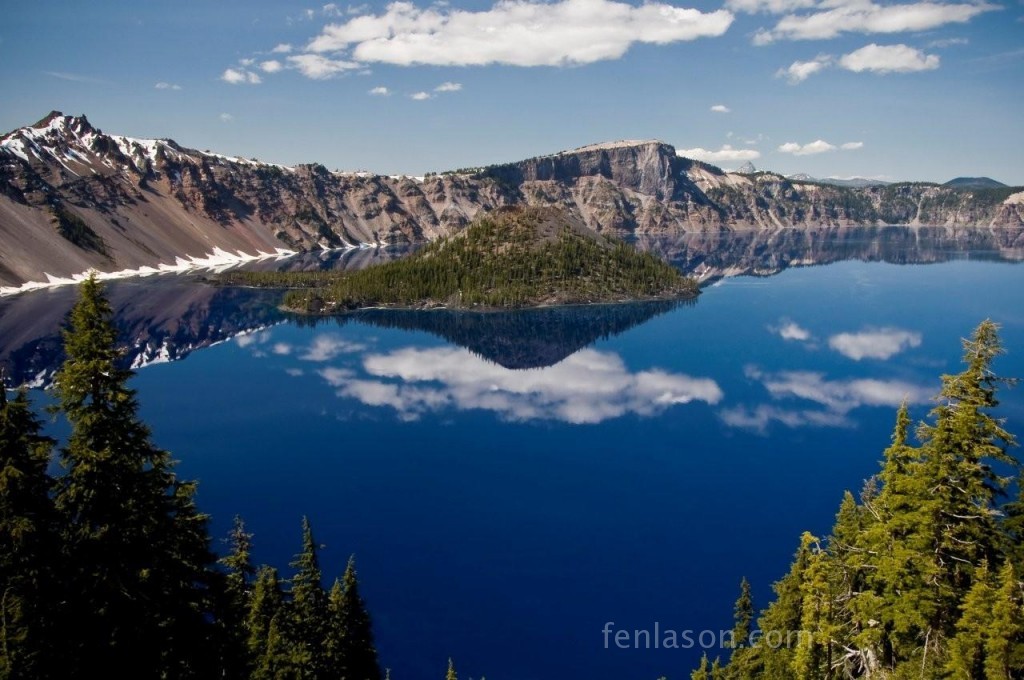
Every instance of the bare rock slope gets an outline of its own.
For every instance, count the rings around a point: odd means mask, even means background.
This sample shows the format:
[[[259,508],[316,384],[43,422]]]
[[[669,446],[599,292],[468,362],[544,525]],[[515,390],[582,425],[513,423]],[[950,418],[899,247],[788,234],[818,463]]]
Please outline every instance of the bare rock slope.
[[[0,136],[0,287],[73,275],[91,268],[108,271],[172,265],[213,254],[219,257],[430,240],[462,229],[479,212],[510,205],[559,206],[593,229],[621,235],[671,235],[691,231],[878,224],[926,224],[993,228],[1024,225],[1024,203],[1012,199],[1021,189],[965,189],[917,183],[855,189],[789,180],[773,173],[726,173],[716,167],[679,157],[673,147],[656,141],[629,141],[600,144],[519,162],[413,178],[332,172],[317,164],[288,167],[190,149],[166,139],[138,139],[102,133],[85,118],[53,112],[37,123]]]

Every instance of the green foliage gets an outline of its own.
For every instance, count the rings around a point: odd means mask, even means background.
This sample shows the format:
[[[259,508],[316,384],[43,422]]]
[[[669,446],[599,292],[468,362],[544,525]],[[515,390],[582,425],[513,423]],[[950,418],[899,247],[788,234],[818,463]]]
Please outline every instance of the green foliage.
[[[151,443],[149,430],[139,418],[135,392],[126,385],[133,372],[120,367],[111,307],[94,276],[84,282],[64,335],[66,360],[56,375],[54,413],[63,413],[72,429],[60,456],[64,472],[53,480],[46,474],[54,442],[40,434],[40,426],[23,391],[12,400],[0,389],[0,680],[36,680],[117,677],[166,679],[209,678],[249,679],[380,680],[369,615],[359,594],[352,561],[330,605],[322,588],[317,548],[309,522],[303,519],[303,549],[292,564],[296,571],[286,594],[273,567],[252,567],[252,537],[238,517],[230,534],[231,550],[215,571],[206,518],[195,505],[195,483],[176,479],[170,455]]]
[[[734,606],[734,627],[732,633],[732,645],[734,649],[748,646],[754,618],[754,608],[750,585],[746,578],[742,578],[740,588],[740,595]]]
[[[52,220],[59,234],[77,247],[109,257],[108,249],[105,242],[84,220],[61,205],[53,205],[50,210]]]
[[[235,272],[221,277],[228,283],[304,289],[290,291],[285,298],[286,307],[305,312],[322,314],[375,306],[482,308],[516,308],[549,304],[571,304],[671,297],[692,297],[698,293],[697,284],[651,254],[638,252],[628,244],[573,227],[560,212],[549,209],[506,209],[479,220],[458,235],[431,243],[411,257],[352,272]]]
[[[52,442],[40,435],[41,423],[33,413],[26,392],[20,390],[14,400],[8,400],[5,389],[0,383],[0,679],[44,677],[53,669],[48,668],[47,647],[51,642],[49,612],[54,585],[52,567],[55,556],[54,513],[49,491],[52,482],[47,473]]]
[[[81,285],[81,297],[71,312],[69,328],[64,333],[66,361],[56,375],[55,392],[61,409],[71,425],[70,437],[60,456],[66,472],[56,483],[55,502],[62,525],[65,602],[63,635],[69,666],[85,676],[117,666],[140,677],[201,672],[209,630],[205,614],[209,608],[206,590],[213,570],[205,517],[197,511],[193,502],[194,484],[177,480],[169,454],[151,444],[148,428],[139,420],[135,392],[126,386],[132,372],[119,367],[111,309],[98,282],[92,276]]]
[[[905,405],[898,410],[891,446],[886,449],[880,474],[867,483],[859,501],[846,493],[825,548],[806,533],[789,574],[775,585],[776,597],[759,620],[762,632],[799,631],[796,647],[760,644],[736,651],[725,671],[729,678],[919,678],[1010,679],[1024,676],[1024,588],[1017,570],[1021,524],[1020,502],[1000,506],[1008,481],[995,472],[1018,464],[1007,452],[1015,440],[989,411],[997,405],[996,386],[1002,381],[992,372],[991,363],[1002,351],[995,324],[985,320],[964,343],[964,371],[942,377],[942,387],[930,421],[918,427],[919,447],[909,444],[911,422]]]

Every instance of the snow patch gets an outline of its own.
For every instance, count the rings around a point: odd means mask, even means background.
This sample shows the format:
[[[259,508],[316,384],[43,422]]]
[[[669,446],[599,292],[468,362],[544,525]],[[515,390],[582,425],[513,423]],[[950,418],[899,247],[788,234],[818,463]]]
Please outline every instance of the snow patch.
[[[44,272],[45,281],[30,281],[17,286],[0,286],[0,297],[46,288],[68,285],[78,285],[94,273],[98,280],[111,280],[150,276],[155,274],[174,273],[186,273],[205,270],[219,272],[243,263],[268,259],[282,259],[295,255],[295,251],[277,248],[274,253],[257,252],[256,256],[239,251],[233,254],[218,247],[206,256],[177,256],[173,264],[162,263],[156,266],[145,266],[134,269],[126,269],[114,272],[102,272],[95,269],[65,277],[60,277]]]

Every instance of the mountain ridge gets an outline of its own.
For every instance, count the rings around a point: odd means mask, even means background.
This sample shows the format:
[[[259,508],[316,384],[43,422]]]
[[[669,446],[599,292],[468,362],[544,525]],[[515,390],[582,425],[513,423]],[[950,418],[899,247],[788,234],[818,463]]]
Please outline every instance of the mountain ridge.
[[[856,189],[795,182],[770,172],[728,173],[713,165],[679,156],[672,146],[656,140],[606,142],[514,162],[415,177],[333,172],[316,163],[287,166],[191,149],[170,139],[145,139],[105,134],[84,116],[66,116],[55,110],[35,124],[0,136],[0,286],[5,294],[28,282],[71,277],[92,268],[104,271],[177,269],[299,251],[422,242],[460,231],[480,213],[511,206],[553,206],[562,208],[594,230],[619,236],[676,234],[697,231],[876,224],[924,224],[989,227],[1024,225],[1024,202],[1011,200],[1022,189],[958,189],[917,182]]]

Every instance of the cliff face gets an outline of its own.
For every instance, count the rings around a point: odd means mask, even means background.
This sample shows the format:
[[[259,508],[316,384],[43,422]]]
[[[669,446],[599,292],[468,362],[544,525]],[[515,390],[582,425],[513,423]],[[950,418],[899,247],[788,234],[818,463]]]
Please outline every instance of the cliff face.
[[[557,206],[580,218],[588,227],[621,235],[667,235],[710,230],[898,223],[1000,227],[1024,225],[1024,203],[1020,189],[958,189],[925,184],[904,184],[857,189],[791,181],[771,173],[737,174],[679,157],[671,146],[656,141],[601,144],[521,162],[418,178],[330,172],[321,165],[286,167],[185,148],[170,140],[145,140],[105,134],[83,118],[53,113],[34,125],[11,132],[0,140],[0,287],[71,275],[93,268],[108,271],[170,264],[191,258],[350,247],[366,244],[419,242],[460,230],[480,212],[508,205]]]

